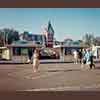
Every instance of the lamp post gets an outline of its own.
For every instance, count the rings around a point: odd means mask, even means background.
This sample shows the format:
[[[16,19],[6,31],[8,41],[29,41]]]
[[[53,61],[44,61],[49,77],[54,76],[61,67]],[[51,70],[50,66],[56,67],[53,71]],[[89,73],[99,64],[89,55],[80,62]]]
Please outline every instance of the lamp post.
[[[4,47],[6,43],[5,42],[5,33],[6,32],[2,31],[4,35],[4,41],[3,39],[4,43]]]

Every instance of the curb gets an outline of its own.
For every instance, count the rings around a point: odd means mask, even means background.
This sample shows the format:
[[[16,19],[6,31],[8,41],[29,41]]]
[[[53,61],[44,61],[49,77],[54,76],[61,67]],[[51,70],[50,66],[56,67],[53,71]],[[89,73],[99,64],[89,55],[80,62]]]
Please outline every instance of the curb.
[[[63,61],[47,61],[41,62],[40,60],[40,64],[55,64],[60,63],[58,64],[63,63],[61,64],[68,63],[74,63],[71,61],[67,62]],[[27,63],[19,62],[15,62],[3,61],[4,62],[0,62],[0,64],[33,64],[31,63]],[[96,63],[100,63],[100,61],[93,61]]]
[[[31,63],[27,63],[15,62],[0,62],[0,64],[33,64]],[[40,62],[40,64],[50,64],[63,63],[74,63],[72,62]]]

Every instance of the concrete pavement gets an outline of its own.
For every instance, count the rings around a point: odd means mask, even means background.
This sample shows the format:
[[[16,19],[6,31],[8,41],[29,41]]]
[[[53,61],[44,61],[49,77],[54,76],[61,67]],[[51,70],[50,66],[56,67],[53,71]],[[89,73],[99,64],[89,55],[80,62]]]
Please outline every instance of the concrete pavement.
[[[35,74],[32,70],[32,65],[30,64],[0,64],[0,91],[75,91],[73,90],[77,91],[86,90],[84,91],[93,90],[100,91],[100,64],[98,63],[96,64],[96,68],[92,70],[81,70],[80,65],[81,64],[65,63],[52,63],[50,64],[40,64],[39,69],[40,70],[36,73]]]

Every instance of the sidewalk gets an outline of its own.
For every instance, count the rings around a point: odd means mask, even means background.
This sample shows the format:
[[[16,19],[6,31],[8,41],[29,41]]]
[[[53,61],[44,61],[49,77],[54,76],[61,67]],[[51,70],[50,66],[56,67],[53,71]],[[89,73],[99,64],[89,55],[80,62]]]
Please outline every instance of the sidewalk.
[[[62,61],[58,59],[59,60],[53,60],[55,59],[51,60],[53,59],[49,60],[40,60],[41,65],[42,64],[53,63],[74,63],[71,61]],[[30,64],[26,62],[16,61],[12,61],[14,60],[10,61],[2,60],[1,62],[0,60],[0,64]]]
[[[40,60],[40,63],[43,64],[56,63],[73,63],[73,61],[67,61],[55,60]],[[9,60],[11,61],[2,60],[1,59],[0,64],[28,64],[30,63],[18,61],[15,61],[11,60],[13,61]],[[100,62],[100,60],[96,60],[93,62],[98,63]]]
[[[0,60],[0,64],[30,64],[28,63],[27,62],[27,57],[23,57],[25,58],[18,56],[14,56],[12,60]],[[53,63],[73,63],[73,61],[72,57],[66,57],[63,59],[64,58],[58,59],[50,59],[40,60],[41,65],[42,64]],[[100,59],[95,59],[96,64],[98,62],[100,62]]]

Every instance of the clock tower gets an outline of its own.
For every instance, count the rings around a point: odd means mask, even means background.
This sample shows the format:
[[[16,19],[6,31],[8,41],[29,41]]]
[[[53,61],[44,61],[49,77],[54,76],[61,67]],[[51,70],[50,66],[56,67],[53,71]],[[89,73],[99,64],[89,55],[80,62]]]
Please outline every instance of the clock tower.
[[[49,20],[47,28],[45,28],[45,33],[46,41],[46,45],[47,47],[51,47],[52,49],[53,45],[54,35],[54,31],[50,21]]]

